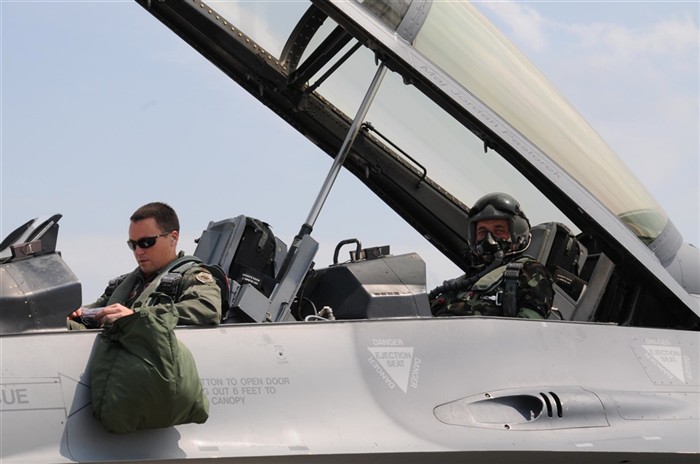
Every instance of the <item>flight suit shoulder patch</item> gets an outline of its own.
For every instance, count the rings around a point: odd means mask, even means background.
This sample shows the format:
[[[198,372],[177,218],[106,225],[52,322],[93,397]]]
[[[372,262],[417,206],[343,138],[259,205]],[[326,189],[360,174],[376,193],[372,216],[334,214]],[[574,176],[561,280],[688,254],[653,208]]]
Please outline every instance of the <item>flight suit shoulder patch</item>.
[[[209,272],[205,271],[200,271],[193,277],[202,283],[205,284],[209,284],[213,282],[214,282],[214,276],[212,276]]]
[[[202,271],[203,272],[198,272],[195,277],[198,281],[204,284],[214,283],[214,279],[212,275],[208,272]]]

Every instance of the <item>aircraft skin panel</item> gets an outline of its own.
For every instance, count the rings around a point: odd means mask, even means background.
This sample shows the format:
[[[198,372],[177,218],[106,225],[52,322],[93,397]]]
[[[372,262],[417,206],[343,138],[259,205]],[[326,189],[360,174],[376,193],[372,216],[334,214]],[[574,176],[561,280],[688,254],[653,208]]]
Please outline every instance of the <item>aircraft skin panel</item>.
[[[574,456],[583,451],[620,456],[638,456],[630,462],[641,462],[657,453],[672,453],[664,462],[682,461],[700,452],[697,436],[700,429],[698,333],[571,323],[474,318],[423,320],[409,319],[324,323],[302,323],[255,325],[242,324],[208,329],[179,329],[176,334],[193,352],[210,401],[210,419],[203,425],[192,424],[115,436],[104,431],[91,414],[89,380],[85,369],[98,332],[43,334],[40,348],[32,335],[3,336],[3,353],[26,353],[20,357],[2,357],[2,424],[13,423],[11,431],[3,427],[2,462],[139,462],[153,459],[174,462],[184,460],[245,457],[321,456],[350,458],[369,454],[388,457],[396,453],[414,456],[406,462],[424,462],[447,456],[481,455],[488,462],[497,455],[502,462],[525,462],[527,456],[548,463],[547,456]],[[602,360],[615,360],[616,373],[602,368]],[[439,348],[431,340],[442,340]]]

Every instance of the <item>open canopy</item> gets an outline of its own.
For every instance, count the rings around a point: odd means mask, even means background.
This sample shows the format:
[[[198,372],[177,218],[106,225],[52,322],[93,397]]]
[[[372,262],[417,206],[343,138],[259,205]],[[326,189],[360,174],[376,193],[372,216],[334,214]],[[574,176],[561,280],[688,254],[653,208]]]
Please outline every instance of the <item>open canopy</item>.
[[[463,267],[469,260],[465,223],[469,206],[484,193],[502,190],[518,198],[533,222],[561,221],[580,232],[632,280],[644,279],[666,296],[697,313],[698,304],[663,267],[672,262],[683,240],[665,213],[606,144],[536,68],[468,2],[395,1],[231,2],[155,2],[139,0],[145,7],[251,93],[332,156],[338,154],[379,65],[389,68],[361,125],[361,129],[343,165],[455,263]]]

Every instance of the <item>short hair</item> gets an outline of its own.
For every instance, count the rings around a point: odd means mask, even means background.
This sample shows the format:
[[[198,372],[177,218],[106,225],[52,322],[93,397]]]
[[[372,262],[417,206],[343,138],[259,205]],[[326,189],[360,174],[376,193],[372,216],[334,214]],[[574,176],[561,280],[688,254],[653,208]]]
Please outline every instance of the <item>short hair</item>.
[[[179,232],[180,226],[178,217],[173,208],[166,204],[161,202],[152,202],[142,206],[135,211],[129,219],[134,222],[149,218],[154,218],[158,226],[165,232],[175,230]]]

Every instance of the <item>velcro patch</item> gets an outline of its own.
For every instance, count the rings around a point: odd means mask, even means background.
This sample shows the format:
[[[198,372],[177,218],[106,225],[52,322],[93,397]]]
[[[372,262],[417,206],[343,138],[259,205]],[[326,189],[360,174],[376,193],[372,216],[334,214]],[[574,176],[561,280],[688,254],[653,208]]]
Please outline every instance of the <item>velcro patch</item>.
[[[199,272],[195,277],[198,281],[204,284],[212,283],[214,282],[214,278],[213,277],[210,273],[206,272]]]

